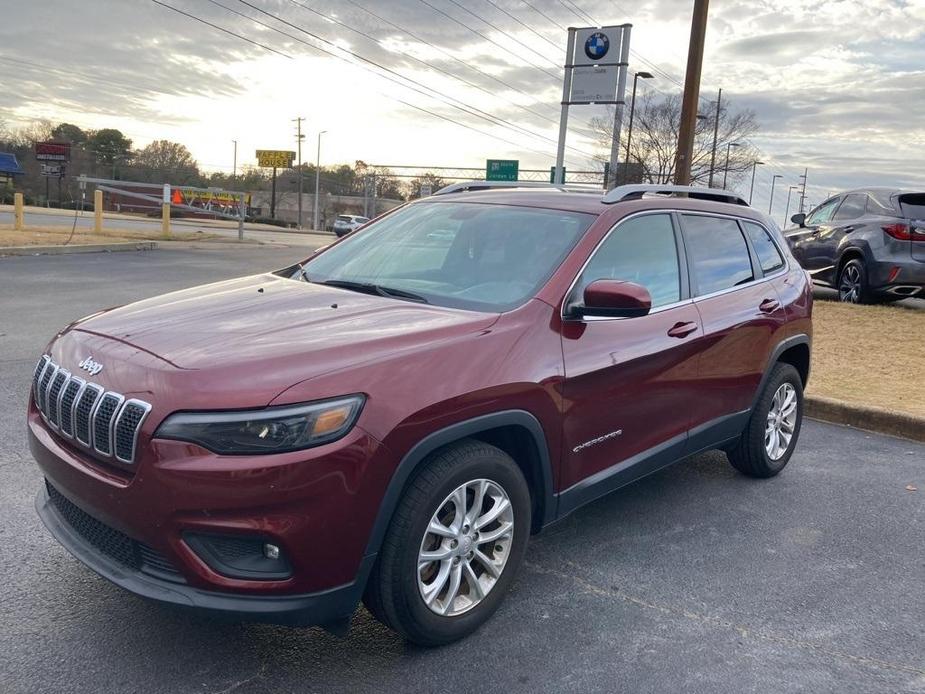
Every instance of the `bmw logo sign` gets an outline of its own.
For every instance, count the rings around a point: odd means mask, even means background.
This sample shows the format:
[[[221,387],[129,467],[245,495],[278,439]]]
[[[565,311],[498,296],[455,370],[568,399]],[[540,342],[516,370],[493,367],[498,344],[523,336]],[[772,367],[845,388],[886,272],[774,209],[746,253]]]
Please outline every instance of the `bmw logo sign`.
[[[599,60],[605,57],[609,49],[609,39],[603,32],[595,32],[586,40],[584,48],[585,53],[590,60]]]

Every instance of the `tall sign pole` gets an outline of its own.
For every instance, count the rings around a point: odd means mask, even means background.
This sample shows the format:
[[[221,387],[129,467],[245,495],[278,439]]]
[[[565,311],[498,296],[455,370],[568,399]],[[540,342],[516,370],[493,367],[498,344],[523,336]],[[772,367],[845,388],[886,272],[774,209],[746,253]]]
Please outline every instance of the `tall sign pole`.
[[[694,0],[694,5],[682,108],[675,172],[675,184],[689,186],[691,179],[690,172],[697,116],[706,27],[707,25],[709,0]]]
[[[564,156],[569,107],[574,105],[595,104],[615,105],[615,115],[613,137],[609,167],[613,175],[616,169],[625,99],[626,79],[629,55],[630,23],[616,26],[569,28],[563,86],[559,135],[555,168],[553,172],[553,183],[563,184],[565,179]]]
[[[627,69],[629,58],[629,53],[631,26],[627,24],[624,29],[621,44],[621,51],[620,62],[624,67],[619,70],[617,89],[618,101],[615,105],[615,111],[610,158],[610,174],[613,184],[608,183],[608,189],[615,187],[619,181],[617,168],[623,117],[625,107],[624,98],[626,87]]]
[[[718,129],[721,112],[722,89],[720,88],[718,92],[714,122],[714,129],[709,178],[708,187],[713,187],[714,174],[715,170],[715,164],[718,140]]]
[[[571,65],[574,53],[576,29],[569,26],[566,55],[566,63],[564,71],[563,92],[561,104],[560,124],[558,140],[554,184],[564,184],[564,156],[568,117],[569,101],[571,91],[572,77]]]

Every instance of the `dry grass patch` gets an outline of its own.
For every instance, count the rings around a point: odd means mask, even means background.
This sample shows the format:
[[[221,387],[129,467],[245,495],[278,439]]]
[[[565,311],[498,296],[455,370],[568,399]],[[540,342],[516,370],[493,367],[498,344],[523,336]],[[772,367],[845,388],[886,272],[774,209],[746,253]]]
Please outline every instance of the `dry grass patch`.
[[[812,352],[812,366],[808,394],[839,399],[846,402],[874,406],[925,417],[925,309],[894,306],[860,306],[817,300],[814,306],[814,332]]]
[[[21,231],[14,231],[11,224],[0,225],[0,247],[9,246],[52,246],[65,244],[71,234],[71,227],[57,226],[33,226]],[[119,242],[128,242],[144,240],[165,240],[164,236],[157,229],[147,230],[106,229],[97,234],[89,229],[78,228],[70,241],[69,245],[101,244]],[[199,241],[220,238],[216,235],[196,232],[174,232],[170,234],[169,240],[188,241]]]

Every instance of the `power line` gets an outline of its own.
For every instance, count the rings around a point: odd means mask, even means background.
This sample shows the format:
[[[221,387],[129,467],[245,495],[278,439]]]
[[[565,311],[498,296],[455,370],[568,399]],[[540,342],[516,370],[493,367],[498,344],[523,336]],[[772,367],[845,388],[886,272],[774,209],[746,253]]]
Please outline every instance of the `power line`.
[[[489,4],[541,39],[550,45],[555,49],[564,53],[565,49],[560,45],[555,43],[544,36],[496,3],[492,0],[484,0]]]
[[[286,58],[292,59],[293,57],[266,45],[239,34],[172,6],[158,0],[150,0],[156,4],[178,13],[203,24],[207,25],[224,33],[232,36]]]
[[[502,49],[507,53],[510,49],[494,40],[472,27],[457,19],[443,10],[435,6],[426,0],[420,0],[418,1],[467,30],[479,36],[483,39]],[[559,76],[552,73],[547,70],[528,61],[525,61],[531,66],[547,75],[558,82]]]
[[[410,108],[420,111],[434,117],[454,124],[480,134],[506,143],[516,148],[528,151],[548,157],[550,153],[537,150],[531,147],[518,143],[512,141],[493,133],[487,132],[473,126],[466,124],[447,116],[435,112],[418,105],[408,102],[393,95],[380,92],[378,92],[384,96]],[[244,0],[239,1],[273,18],[323,42],[332,45],[330,42],[303,29],[254,6]],[[356,65],[342,56],[322,47],[316,46],[287,34],[286,35],[308,46],[314,50],[322,52],[344,61],[350,64]],[[190,18],[217,29],[222,30],[222,28],[216,25],[184,12],[179,12]],[[176,9],[157,0],[151,0],[155,3],[176,11]],[[285,57],[292,59],[294,56],[267,48],[272,52],[279,53]],[[264,24],[263,26],[284,34],[281,30]],[[406,88],[412,89],[414,88],[391,79],[390,81],[395,82]],[[250,43],[251,41],[245,37],[239,37]],[[390,79],[387,75],[375,74]],[[260,22],[253,18],[247,17],[252,21]],[[364,58],[364,61],[374,63]],[[359,64],[358,67],[364,67]]]
[[[567,31],[567,27],[563,25],[554,19],[550,17],[543,12],[533,4],[527,0],[522,0],[523,3],[540,15],[549,21],[563,31]]]
[[[392,82],[430,98],[434,98],[447,105],[462,111],[468,115],[477,117],[487,121],[493,125],[500,125],[529,136],[546,140],[555,143],[553,138],[535,132],[472,106],[467,105],[455,98],[421,83],[375,61],[348,49],[338,46],[329,40],[272,13],[257,7],[247,0],[237,0],[241,3],[273,19],[353,57],[410,84],[406,84],[386,75],[376,74]],[[323,51],[346,62],[353,64],[345,58],[326,49],[301,41],[312,48]],[[571,146],[572,150],[593,159],[593,155]],[[231,10],[215,0],[208,0],[213,3]],[[281,30],[264,24],[268,28],[277,31]],[[241,15],[253,21],[258,21],[246,15]],[[297,0],[289,0],[298,6]],[[284,32],[280,32],[290,37],[299,40]]]

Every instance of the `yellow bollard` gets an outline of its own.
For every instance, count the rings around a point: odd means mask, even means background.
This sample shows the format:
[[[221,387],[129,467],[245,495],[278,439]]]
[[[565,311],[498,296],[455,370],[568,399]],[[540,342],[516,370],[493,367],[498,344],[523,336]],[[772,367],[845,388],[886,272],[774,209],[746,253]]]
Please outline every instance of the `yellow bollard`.
[[[23,212],[24,199],[22,193],[16,192],[18,193],[14,193],[14,230],[21,231],[24,227],[24,210]]]
[[[165,237],[170,237],[170,213],[171,205],[168,203],[162,203],[162,232]]]
[[[94,211],[95,215],[94,224],[94,230],[96,234],[102,232],[103,216],[103,192],[100,190],[94,190]]]

